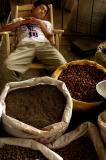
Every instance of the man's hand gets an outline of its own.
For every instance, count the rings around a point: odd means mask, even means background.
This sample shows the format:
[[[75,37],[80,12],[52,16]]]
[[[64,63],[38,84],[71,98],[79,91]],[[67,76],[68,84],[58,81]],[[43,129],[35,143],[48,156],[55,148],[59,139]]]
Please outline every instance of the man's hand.
[[[26,19],[22,21],[22,25],[29,24],[35,24],[39,26],[41,26],[43,24],[42,20],[38,19],[37,19],[34,17],[30,17],[26,18]]]

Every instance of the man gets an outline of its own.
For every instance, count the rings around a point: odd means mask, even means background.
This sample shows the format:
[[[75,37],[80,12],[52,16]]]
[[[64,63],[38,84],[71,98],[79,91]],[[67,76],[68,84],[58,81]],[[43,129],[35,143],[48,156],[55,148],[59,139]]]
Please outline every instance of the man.
[[[5,62],[5,63],[7,67],[10,71],[15,71],[20,73],[24,73],[28,70],[30,65],[35,57],[39,58],[37,59],[39,60],[49,68],[52,70],[54,70],[60,65],[66,63],[66,61],[59,51],[54,47],[53,47],[51,43],[52,39],[52,27],[50,22],[43,20],[43,19],[46,15],[48,12],[48,6],[43,0],[39,0],[34,3],[32,10],[32,17],[29,17],[25,19],[21,17],[13,20],[13,23],[8,24],[4,27],[4,31],[8,31],[17,30],[18,40],[18,44],[16,50],[13,51],[8,57]]]

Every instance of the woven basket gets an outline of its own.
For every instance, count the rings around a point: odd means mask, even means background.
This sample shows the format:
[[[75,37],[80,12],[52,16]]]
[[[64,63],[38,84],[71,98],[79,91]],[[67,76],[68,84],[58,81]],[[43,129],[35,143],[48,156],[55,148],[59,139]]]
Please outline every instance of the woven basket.
[[[58,67],[52,75],[52,78],[57,79],[58,79],[58,78],[62,72],[64,70],[70,65],[87,65],[94,66],[98,69],[104,71],[102,72],[106,73],[106,69],[104,67],[93,61],[87,60],[75,60],[77,61],[72,61],[63,65],[62,64],[59,68]],[[94,108],[98,106],[102,103],[103,103],[103,100],[99,101],[91,102],[86,102],[78,100],[77,100],[73,98],[73,104],[74,110],[86,110]]]

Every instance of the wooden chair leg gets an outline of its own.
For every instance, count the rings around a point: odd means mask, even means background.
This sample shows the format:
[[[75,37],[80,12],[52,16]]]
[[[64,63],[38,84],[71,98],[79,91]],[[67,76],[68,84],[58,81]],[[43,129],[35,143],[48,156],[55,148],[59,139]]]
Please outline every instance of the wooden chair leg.
[[[10,41],[9,34],[8,34],[3,35],[5,36],[6,44],[6,52],[8,56],[10,53]]]
[[[36,64],[31,64],[30,67],[32,69],[42,69],[46,68],[45,65],[38,63],[34,63]]]

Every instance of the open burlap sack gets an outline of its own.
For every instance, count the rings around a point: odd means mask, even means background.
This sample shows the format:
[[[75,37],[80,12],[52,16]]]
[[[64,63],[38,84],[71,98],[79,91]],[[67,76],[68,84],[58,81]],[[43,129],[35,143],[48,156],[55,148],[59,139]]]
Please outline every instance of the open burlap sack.
[[[19,137],[28,138],[32,138],[40,142],[45,144],[50,142],[56,139],[61,135],[63,134],[63,133],[67,128],[70,122],[70,121],[72,114],[72,110],[73,106],[72,99],[65,85],[62,81],[51,79],[53,78],[45,77],[40,77],[38,78],[34,78],[27,80],[19,82],[13,82],[7,83],[1,95],[1,105],[3,108],[2,120],[3,126],[6,131],[14,136]],[[36,128],[22,122],[18,120],[7,115],[6,114],[6,102],[5,104],[6,97],[8,94],[10,92],[17,89],[27,88],[32,86],[41,85],[39,84],[43,85],[47,84],[56,86],[63,94],[66,99],[66,105],[63,112],[62,111],[63,115],[61,117],[61,121],[57,123],[52,124],[41,129]],[[56,112],[55,114],[57,114],[58,109]],[[29,116],[31,116],[30,114],[29,112]],[[30,106],[29,106],[27,107],[32,107]],[[34,97],[33,100],[34,102]],[[14,100],[15,102],[15,99]]]
[[[98,126],[99,124],[101,134],[104,141],[106,144],[106,111],[102,112],[100,115],[99,113],[98,120]]]
[[[84,122],[86,123],[83,123],[74,130],[70,132],[65,134],[58,138],[55,142],[48,144],[48,147],[52,149],[56,149],[55,150],[58,154],[58,150],[63,148],[64,149],[65,147],[69,148],[66,146],[70,145],[70,143],[85,135],[89,135],[88,136],[91,140],[92,141],[97,154],[99,159],[101,160],[105,160],[106,158],[106,149],[101,138],[99,131],[95,125],[93,123],[89,122]],[[71,153],[70,156],[71,158]]]
[[[106,68],[106,41],[102,42],[101,42],[97,48],[96,54],[95,55],[95,59],[98,63],[102,65]]]
[[[42,144],[39,143],[33,140],[29,139],[14,138],[10,137],[12,138],[0,138],[0,159],[12,159],[17,160],[15,159],[19,160],[24,158],[27,159],[33,158],[37,160],[37,159],[50,160],[63,160],[63,158],[62,158],[57,154]]]
[[[0,104],[0,122],[1,120],[2,113],[3,111],[3,107],[1,103]]]

